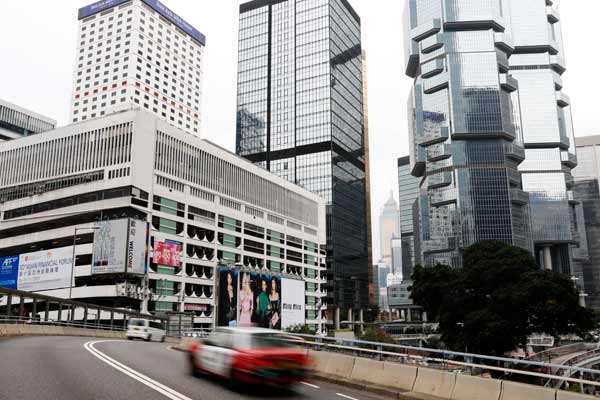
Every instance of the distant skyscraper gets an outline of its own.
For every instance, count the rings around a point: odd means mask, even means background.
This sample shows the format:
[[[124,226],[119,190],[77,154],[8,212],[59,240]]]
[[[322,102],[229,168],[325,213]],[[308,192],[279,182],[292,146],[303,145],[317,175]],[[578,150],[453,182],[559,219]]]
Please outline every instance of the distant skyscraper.
[[[589,136],[575,138],[578,158],[578,165],[573,171],[575,182],[574,190],[576,198],[582,202],[586,235],[588,245],[589,259],[583,263],[583,270],[585,293],[587,294],[586,305],[600,312],[600,247],[596,245],[600,242],[600,136]]]
[[[415,262],[414,230],[413,225],[415,203],[419,196],[419,187],[420,179],[411,175],[410,156],[398,158],[399,205],[400,219],[401,262],[401,274],[404,280],[411,280]]]
[[[173,125],[193,134],[199,134],[205,36],[168,8],[158,0],[102,0],[80,9],[78,15],[79,23],[76,67],[73,80],[70,122],[77,122],[102,116],[116,111],[137,107],[145,109]]]
[[[390,270],[393,275],[398,279],[403,276],[402,249],[402,240],[400,236],[394,236],[391,240],[391,250],[392,260]]]
[[[0,141],[15,139],[51,130],[56,127],[56,121],[49,118],[0,99]]]
[[[328,202],[328,229],[329,305],[349,309],[363,309],[368,305],[369,285],[365,149],[361,39],[360,18],[346,0],[287,0],[275,1],[255,0],[240,5],[236,152],[256,164],[323,197]]]
[[[391,246],[393,237],[399,236],[399,220],[398,205],[393,196],[393,192],[390,192],[390,196],[382,208],[379,219],[380,231],[380,252],[381,262],[391,268],[392,266],[392,251]]]

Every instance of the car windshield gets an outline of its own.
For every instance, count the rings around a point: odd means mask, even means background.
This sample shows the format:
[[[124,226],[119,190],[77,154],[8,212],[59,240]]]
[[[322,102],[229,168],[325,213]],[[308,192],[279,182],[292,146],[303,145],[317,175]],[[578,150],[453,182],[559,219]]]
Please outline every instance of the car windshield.
[[[129,326],[145,326],[145,322],[146,321],[137,319],[133,319],[129,321]]]

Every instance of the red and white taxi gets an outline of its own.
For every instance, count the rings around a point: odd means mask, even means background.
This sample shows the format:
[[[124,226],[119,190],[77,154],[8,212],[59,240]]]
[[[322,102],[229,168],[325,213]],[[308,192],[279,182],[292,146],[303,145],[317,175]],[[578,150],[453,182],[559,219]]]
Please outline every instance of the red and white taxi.
[[[265,384],[281,386],[291,385],[304,379],[311,369],[311,363],[306,352],[292,346],[283,332],[259,328],[224,327],[217,329],[206,338],[191,344],[189,348],[189,358],[193,374],[205,373],[229,379],[237,383],[241,382],[251,384]]]

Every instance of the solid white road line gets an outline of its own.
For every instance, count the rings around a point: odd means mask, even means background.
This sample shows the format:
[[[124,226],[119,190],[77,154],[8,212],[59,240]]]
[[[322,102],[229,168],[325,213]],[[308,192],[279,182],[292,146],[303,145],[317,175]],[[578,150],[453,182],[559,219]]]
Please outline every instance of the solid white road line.
[[[299,382],[302,384],[310,387],[316,389],[320,389],[320,387],[316,385],[310,383],[304,382]]]
[[[351,400],[358,400],[358,399],[345,395],[341,393],[336,393],[336,395],[337,395],[344,398]]]
[[[192,400],[192,399],[142,374],[102,353],[94,347],[95,344],[105,342],[111,342],[111,340],[101,340],[99,341],[93,341],[85,343],[84,346],[92,355],[119,371],[145,385],[162,394],[166,397],[172,400]]]

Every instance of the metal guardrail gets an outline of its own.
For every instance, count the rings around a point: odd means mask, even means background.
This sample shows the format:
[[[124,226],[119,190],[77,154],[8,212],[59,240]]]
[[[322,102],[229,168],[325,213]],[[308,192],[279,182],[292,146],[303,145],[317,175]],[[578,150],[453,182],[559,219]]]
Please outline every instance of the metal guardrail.
[[[49,320],[47,321],[15,316],[7,318],[5,317],[0,317],[0,325],[5,324],[18,325],[57,326],[87,329],[117,331],[126,331],[126,328],[114,325],[98,324],[90,322],[86,323],[79,321],[63,321]]]
[[[137,318],[166,322],[166,317],[141,313],[135,311],[117,308],[112,308],[34,293],[0,287],[0,319],[4,323],[64,324],[69,324],[73,326],[94,328],[100,325],[111,330],[125,330],[128,319]]]
[[[323,337],[300,334],[289,334],[302,339],[290,339],[293,343],[316,350],[323,350],[347,353],[356,356],[364,356],[381,360],[394,361],[406,364],[422,366],[465,373],[472,375],[480,375],[486,372],[493,372],[500,375],[503,380],[511,380],[544,386],[547,380],[560,381],[600,387],[600,370],[532,361],[467,353],[400,345],[339,338]],[[592,380],[572,377],[577,374],[581,376],[590,375]]]

